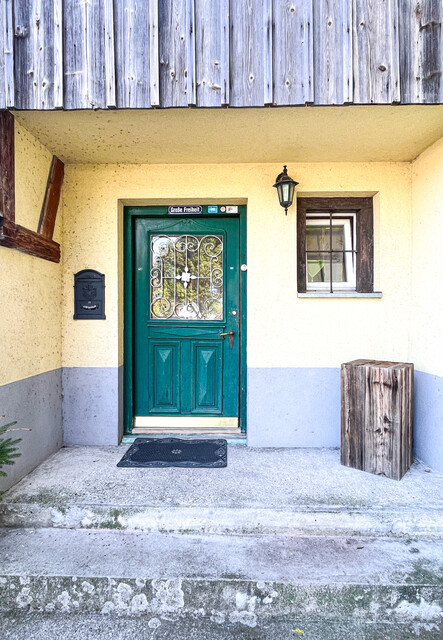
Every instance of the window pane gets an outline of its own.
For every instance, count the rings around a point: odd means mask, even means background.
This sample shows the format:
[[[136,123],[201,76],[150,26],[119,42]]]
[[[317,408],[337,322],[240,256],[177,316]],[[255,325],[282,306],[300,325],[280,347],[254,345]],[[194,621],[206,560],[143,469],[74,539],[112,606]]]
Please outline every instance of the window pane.
[[[345,249],[351,249],[351,246],[345,246],[345,228],[343,224],[337,225],[339,224],[333,224],[332,233],[332,249],[335,250],[341,251]]]
[[[307,251],[324,251],[330,249],[330,229],[329,224],[311,226],[307,223],[306,232],[306,245]]]
[[[329,262],[329,255],[321,254],[314,254],[308,254],[307,259],[307,274],[308,282],[329,282],[330,265]]]
[[[337,253],[332,253],[332,266],[333,282],[347,282],[346,266],[343,254]]]

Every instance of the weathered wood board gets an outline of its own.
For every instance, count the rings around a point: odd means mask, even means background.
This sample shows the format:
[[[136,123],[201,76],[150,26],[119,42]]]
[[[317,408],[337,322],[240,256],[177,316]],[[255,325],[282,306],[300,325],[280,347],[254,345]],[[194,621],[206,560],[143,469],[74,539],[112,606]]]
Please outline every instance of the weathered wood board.
[[[442,29],[443,17],[443,3],[439,0],[424,0],[420,2],[413,0],[402,0],[402,9],[400,13],[400,63],[401,85],[401,103],[443,103],[443,33]]]
[[[149,54],[149,5],[135,0],[124,0],[115,4],[114,18],[115,22],[115,48],[117,91],[117,108],[141,108],[150,106],[150,77]]]
[[[106,78],[104,25],[105,23],[104,0],[97,0],[93,2],[82,0],[64,0],[64,73],[65,77],[64,104],[65,109],[83,109],[106,108],[105,82]]]
[[[276,104],[294,105],[314,102],[314,65],[313,61],[314,39],[318,37],[314,32],[313,7],[312,0],[301,0],[297,2],[287,0],[275,3],[274,10],[275,35],[274,42],[274,100]]]
[[[324,105],[352,103],[353,97],[353,67],[352,60],[353,20],[352,5],[348,0],[315,0],[314,5],[314,12],[313,16],[315,28],[314,62],[315,104]]]
[[[354,40],[353,44],[354,60],[354,75],[355,83],[354,102],[360,104],[379,104],[400,102],[399,37],[399,27],[398,4],[397,0],[354,0]]]
[[[222,105],[222,40],[223,36],[222,21],[222,12],[218,11],[212,0],[195,0],[195,35],[196,53],[195,57],[196,65],[196,100],[197,106],[218,107]]]
[[[424,103],[443,103],[443,59],[442,36],[443,4],[441,0],[254,0],[12,0],[1,0],[0,5],[0,108],[39,109],[59,109],[206,107],[239,107],[301,105]]]
[[[44,198],[39,222],[37,232],[47,239],[52,240],[55,227],[57,214],[61,195],[61,191],[64,178],[64,163],[57,157],[53,156],[50,169]]]
[[[6,109],[6,95],[5,58],[5,34],[6,36],[5,11],[6,6],[3,2],[0,6],[0,109]]]
[[[14,118],[10,112],[4,110],[0,112],[0,216],[1,214],[0,222],[1,228],[6,223],[15,223],[15,217],[15,137]]]
[[[0,90],[0,108],[9,108],[15,106],[15,71],[14,48],[13,2],[13,0],[2,0],[0,7],[0,28],[1,32],[0,39],[0,69],[3,73],[0,79],[2,86]]]
[[[413,426],[413,380],[414,368],[411,363],[400,363],[369,360],[356,360],[342,365],[341,370],[341,461],[343,465],[400,480],[409,468],[412,462]]]
[[[163,0],[159,5],[159,44],[160,66],[160,101],[162,105],[173,107],[181,107],[188,106],[187,89],[187,49],[186,26],[186,4],[180,0]]]
[[[235,2],[230,4],[230,105],[238,107],[245,106],[264,106],[264,57],[263,53],[264,31],[264,0],[244,0],[240,2]]]
[[[54,24],[54,3],[43,0],[14,0],[14,40],[15,72],[17,85],[20,89],[16,96],[16,108],[21,109],[52,109],[54,105],[54,66],[53,62]]]

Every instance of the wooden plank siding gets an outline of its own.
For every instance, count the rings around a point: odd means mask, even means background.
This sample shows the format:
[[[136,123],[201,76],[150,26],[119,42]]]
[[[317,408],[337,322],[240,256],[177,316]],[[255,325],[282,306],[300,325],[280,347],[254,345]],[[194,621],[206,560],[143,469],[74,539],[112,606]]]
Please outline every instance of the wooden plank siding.
[[[443,4],[440,0],[267,0],[88,0],[3,0],[0,4],[0,108],[47,109],[210,107],[250,107],[261,106],[418,103],[443,103],[443,59],[442,36]]]
[[[264,0],[244,0],[240,2],[231,2],[230,9],[230,106],[237,107],[251,106],[264,106],[264,59],[263,44],[264,40],[263,29]]]
[[[353,40],[353,18],[352,3],[347,0],[315,0],[313,18],[316,28],[316,36],[314,50],[314,86],[315,104],[322,105],[339,105],[353,102],[353,66],[352,62]]]
[[[6,23],[5,19],[6,13],[6,3],[2,3],[0,6],[0,109],[5,109],[6,105],[6,93],[5,58],[5,47]]]
[[[313,0],[301,0],[297,2],[290,0],[285,0],[274,3],[274,23],[275,27],[274,50],[274,96],[276,104],[297,105],[314,102],[314,75],[313,60],[314,44],[313,21]]]
[[[211,107],[220,107],[222,103],[222,53],[223,25],[221,12],[214,12],[214,0],[195,0],[195,35],[196,53],[195,57],[196,65],[196,106]]]
[[[65,78],[64,99],[64,105],[66,109],[106,108],[105,75],[105,28],[104,0],[64,0],[63,8],[64,12],[64,74]]]
[[[15,77],[14,44],[13,6],[13,0],[4,0],[1,4],[0,14],[2,37],[2,49],[0,49],[0,69],[3,69],[2,90],[0,93],[0,108],[10,108],[15,106]]]
[[[398,0],[354,0],[353,18],[354,30],[354,45],[353,49],[355,90],[354,95],[354,102],[358,104],[375,104],[396,103],[400,102],[399,53],[399,33]]]
[[[400,11],[400,52],[401,102],[406,104],[415,103],[443,103],[443,85],[442,70],[443,48],[442,42],[443,4],[441,0],[425,0],[421,2],[414,0],[404,0],[404,10]]]
[[[187,44],[186,33],[186,3],[182,0],[160,0],[159,5],[159,41],[160,63],[160,105],[167,107],[181,107],[188,106],[187,91],[187,55],[186,48]]]

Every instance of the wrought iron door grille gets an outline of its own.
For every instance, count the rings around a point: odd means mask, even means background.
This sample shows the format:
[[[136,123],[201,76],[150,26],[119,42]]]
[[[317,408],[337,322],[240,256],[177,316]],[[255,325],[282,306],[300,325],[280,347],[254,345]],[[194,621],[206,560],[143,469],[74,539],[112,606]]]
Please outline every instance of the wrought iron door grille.
[[[201,320],[223,320],[223,237],[218,235],[186,235],[177,236],[157,235],[151,237],[150,301],[150,319]]]

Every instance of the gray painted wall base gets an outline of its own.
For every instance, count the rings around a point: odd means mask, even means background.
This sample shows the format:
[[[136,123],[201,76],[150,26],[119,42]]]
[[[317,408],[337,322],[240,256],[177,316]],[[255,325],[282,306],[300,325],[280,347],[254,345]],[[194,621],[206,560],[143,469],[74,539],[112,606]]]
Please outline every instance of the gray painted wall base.
[[[122,368],[97,368],[76,367],[72,368],[63,368],[63,428],[65,445],[116,445],[120,442],[122,419],[122,403],[119,397],[123,387]]]
[[[64,444],[117,445],[122,437],[122,413],[123,367],[115,368],[66,368],[45,373],[0,387],[0,415],[6,415],[0,423],[17,420],[18,426],[31,428],[32,432],[23,432],[20,448],[22,455],[8,470],[8,477],[0,480],[0,490],[4,490],[18,481]],[[249,368],[248,373],[248,445],[255,447],[340,447],[340,370],[331,368]],[[415,455],[434,469],[443,472],[443,378],[415,371],[415,394],[414,431]]]
[[[340,447],[340,370],[333,368],[248,368],[248,419],[247,423],[248,445],[259,447]]]
[[[421,460],[434,469],[443,473],[443,378],[416,370],[414,378],[414,445],[415,455]]]
[[[0,478],[0,491],[4,491],[29,473],[62,446],[62,377],[61,370],[57,369],[12,383],[0,387],[0,416],[6,416],[0,419],[0,425],[17,420],[17,427],[33,429],[30,431],[18,432],[10,435],[23,438],[18,448],[21,456],[15,460],[15,464],[4,469],[7,473],[7,477]]]

